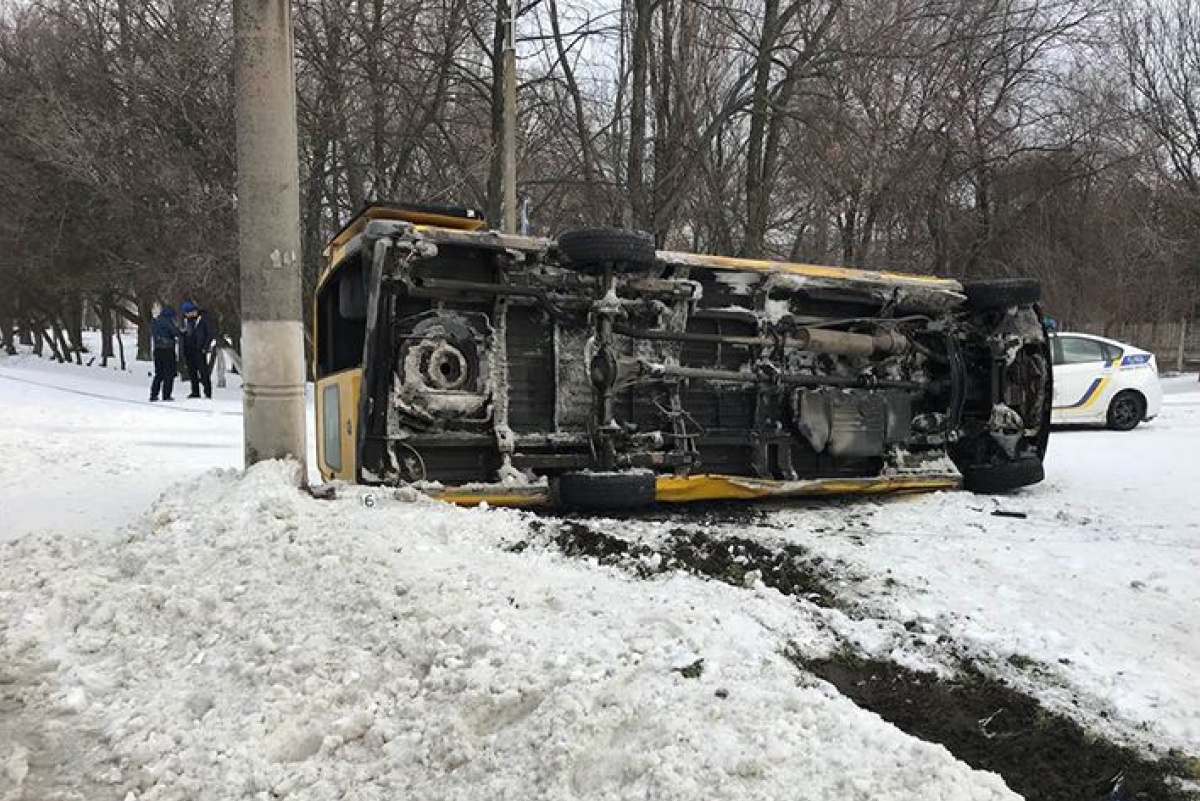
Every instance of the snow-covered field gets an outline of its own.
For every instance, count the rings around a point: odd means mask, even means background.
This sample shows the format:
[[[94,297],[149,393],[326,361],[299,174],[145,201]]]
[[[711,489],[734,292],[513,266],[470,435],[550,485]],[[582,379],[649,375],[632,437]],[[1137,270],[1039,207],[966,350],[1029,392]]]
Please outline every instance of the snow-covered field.
[[[1014,798],[997,775],[970,769],[943,748],[909,736],[801,670],[783,655],[788,647],[816,657],[849,645],[906,664],[943,668],[964,653],[1105,734],[1150,747],[1200,752],[1200,527],[1200,468],[1200,387],[1195,376],[1170,381],[1162,418],[1129,434],[1073,430],[1053,436],[1047,483],[1001,500],[958,493],[877,502],[787,507],[729,529],[768,544],[800,542],[843,572],[855,613],[783,595],[750,577],[743,588],[672,571],[645,578],[546,548],[531,514],[410,502],[349,487],[328,502],[291,490],[287,465],[271,462],[242,475],[237,389],[169,406],[147,404],[145,366],[131,375],[17,357],[0,363],[0,799],[433,799]],[[666,522],[590,522],[634,542],[662,540]]]

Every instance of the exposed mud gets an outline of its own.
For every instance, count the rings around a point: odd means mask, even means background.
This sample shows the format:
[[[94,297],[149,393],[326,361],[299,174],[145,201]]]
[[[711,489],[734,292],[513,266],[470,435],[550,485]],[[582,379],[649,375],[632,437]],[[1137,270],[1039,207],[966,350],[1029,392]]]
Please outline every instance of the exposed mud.
[[[793,543],[771,546],[744,537],[716,535],[706,530],[679,526],[669,529],[665,537],[653,543],[627,540],[604,531],[594,522],[583,520],[539,521],[530,525],[535,534],[544,536],[566,555],[594,558],[599,564],[617,566],[643,577],[679,570],[735,586],[747,586],[757,580],[785,595],[804,599],[822,607],[834,607],[840,603],[831,586],[836,576],[824,559]],[[528,544],[523,542],[510,546],[510,550],[523,550]]]
[[[953,755],[974,768],[998,773],[1011,789],[1032,801],[1194,801],[1200,794],[1184,788],[1183,782],[1198,779],[1196,763],[1178,754],[1155,760],[1089,733],[1072,720],[1048,710],[1034,699],[967,664],[950,680],[904,668],[892,663],[866,660],[847,654],[820,660],[806,659],[796,651],[788,655],[797,666],[830,682],[843,694],[914,737],[944,745]]]
[[[641,575],[650,575],[653,571],[645,560],[655,552],[651,548],[628,541],[575,521],[562,521],[553,537],[554,544],[567,556],[583,556],[595,558],[602,565],[624,565],[632,567]]]
[[[692,573],[712,578],[736,586],[744,586],[755,578],[785,595],[803,598],[821,607],[834,607],[839,600],[830,587],[833,577],[824,561],[799,545],[787,544],[777,547],[768,547],[759,542],[735,536],[718,537],[704,531],[677,528],[672,530],[665,546],[668,567],[680,566]]]
[[[709,501],[684,504],[659,504],[651,507],[623,512],[609,511],[602,513],[572,512],[567,515],[567,519],[588,522],[600,520],[631,520],[640,522],[655,521],[686,523],[702,526],[743,525],[762,527],[779,528],[778,524],[773,521],[771,513],[778,508],[801,508],[805,505],[799,501],[770,503],[766,501],[748,504],[743,501]]]

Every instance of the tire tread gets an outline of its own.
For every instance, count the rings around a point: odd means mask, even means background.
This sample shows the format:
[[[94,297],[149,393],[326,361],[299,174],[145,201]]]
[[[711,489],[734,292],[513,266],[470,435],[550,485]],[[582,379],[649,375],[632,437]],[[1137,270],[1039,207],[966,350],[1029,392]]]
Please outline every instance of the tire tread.
[[[559,253],[567,263],[574,265],[590,265],[604,263],[614,263],[640,267],[653,264],[656,258],[654,237],[646,232],[614,228],[592,228],[567,231],[558,237]]]

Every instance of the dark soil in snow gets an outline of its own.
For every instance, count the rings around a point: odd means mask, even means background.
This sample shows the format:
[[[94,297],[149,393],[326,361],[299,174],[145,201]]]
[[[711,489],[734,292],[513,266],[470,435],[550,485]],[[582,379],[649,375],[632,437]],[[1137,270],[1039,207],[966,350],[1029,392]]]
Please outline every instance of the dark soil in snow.
[[[785,595],[801,598],[823,607],[837,606],[837,596],[830,588],[834,575],[824,560],[798,545],[769,546],[757,541],[737,536],[721,536],[704,529],[679,526],[670,528],[662,540],[652,544],[628,540],[605,532],[596,523],[586,520],[540,521],[534,521],[531,527],[535,533],[546,537],[566,555],[595,558],[600,564],[620,566],[644,577],[675,570],[681,570],[736,586],[745,586],[756,578]],[[518,551],[528,546],[525,542],[510,547]]]
[[[763,583],[788,596],[801,597],[823,607],[836,606],[837,598],[827,585],[833,580],[822,558],[814,556],[805,548],[791,543],[771,548],[759,542],[735,536],[717,537],[708,532],[678,528],[672,530],[665,546],[666,567],[681,567],[695,574],[712,578],[737,586],[745,586],[750,579],[750,572],[756,572]]]
[[[695,502],[686,504],[660,504],[646,508],[622,512],[618,511],[607,511],[602,514],[574,511],[566,515],[567,519],[583,522],[594,522],[614,520],[626,520],[640,522],[685,522],[700,526],[741,525],[765,527],[779,527],[772,520],[772,512],[778,508],[805,508],[801,500],[792,500],[789,504],[764,502],[753,503],[724,501]]]
[[[1195,801],[1200,795],[1181,788],[1177,779],[1196,779],[1196,763],[1176,754],[1157,761],[1089,733],[1070,719],[1050,711],[1034,699],[968,665],[952,680],[914,671],[889,662],[865,660],[851,654],[831,659],[808,660],[796,653],[789,657],[801,668],[830,682],[843,694],[909,734],[944,746],[956,757],[974,768],[998,773],[1012,790],[1033,801]]]

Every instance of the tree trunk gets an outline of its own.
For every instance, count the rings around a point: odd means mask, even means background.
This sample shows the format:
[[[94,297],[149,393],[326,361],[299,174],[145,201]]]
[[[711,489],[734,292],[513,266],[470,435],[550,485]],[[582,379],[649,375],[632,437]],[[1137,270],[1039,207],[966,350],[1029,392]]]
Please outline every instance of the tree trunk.
[[[791,21],[801,12],[803,3],[791,2],[780,12],[778,0],[765,0],[763,28],[756,59],[751,106],[751,127],[747,143],[746,206],[747,216],[743,249],[745,255],[760,256],[764,253],[770,218],[770,201],[782,147],[786,112],[808,65],[822,52],[840,6],[840,2],[831,2],[819,22],[804,38],[804,48],[787,67],[780,81],[773,88],[770,83],[772,69],[784,32]]]
[[[59,346],[57,354],[57,360],[63,363],[70,363],[72,348],[68,338],[66,327],[60,322],[56,320],[52,327],[53,335]],[[77,363],[81,363],[79,360],[79,355],[77,351],[75,354]]]
[[[768,215],[767,184],[764,172],[764,149],[769,109],[769,84],[773,62],[773,51],[777,34],[778,10],[779,0],[765,0],[762,32],[756,55],[755,73],[751,104],[750,128],[746,146],[747,160],[745,188],[746,219],[742,255],[759,257],[763,250]]]
[[[46,342],[49,346],[51,351],[52,357],[56,362],[63,363],[66,361],[63,354],[67,351],[65,339],[62,334],[62,329],[56,321],[50,323],[50,334],[46,338]],[[59,346],[61,342],[62,347]]]
[[[628,72],[626,68],[628,52],[629,5],[632,0],[620,0],[618,28],[618,46],[616,83],[612,108],[612,115],[609,125],[613,133],[608,139],[606,150],[607,161],[611,166],[613,184],[619,187],[627,187],[626,138],[625,98],[629,82]],[[625,203],[612,203],[607,221],[612,226],[628,225],[630,217],[628,207]]]
[[[372,42],[370,62],[371,68],[372,163],[373,175],[371,192],[374,198],[380,199],[381,187],[385,186],[388,166],[386,162],[386,147],[388,136],[386,127],[387,119],[386,102],[387,80],[380,67],[379,43],[384,35],[383,0],[372,0]]]
[[[813,229],[812,260],[818,263],[827,263],[829,259],[829,240],[831,213],[827,206],[820,204],[813,211]]]
[[[653,0],[633,0],[634,15],[633,34],[631,48],[631,97],[627,187],[632,228],[649,229],[651,222],[647,199],[645,175],[646,126],[647,120],[648,67],[653,7]]]
[[[64,330],[70,351],[74,353],[76,364],[82,364],[81,355],[85,349],[82,336],[84,308],[84,301],[76,292],[68,295],[66,309],[62,316]],[[66,356],[70,359],[70,352]]]
[[[793,239],[788,256],[789,260],[795,262],[804,260],[804,255],[805,237],[808,232],[809,226],[808,221],[802,221],[797,226],[793,235]]]
[[[661,38],[658,43],[657,57],[651,62],[651,86],[653,90],[655,121],[652,153],[654,169],[649,205],[649,230],[653,233],[659,246],[663,246],[671,226],[673,205],[668,198],[679,188],[676,183],[683,179],[683,171],[676,167],[686,151],[685,133],[680,129],[679,110],[676,102],[677,52],[680,48],[673,4],[672,0],[660,0],[659,13]]]
[[[97,305],[96,310],[99,317],[101,330],[101,351],[100,358],[102,367],[108,367],[109,360],[113,358],[114,354],[112,341],[114,325],[114,314],[106,297]]]
[[[843,211],[839,216],[838,222],[841,244],[840,265],[853,265],[855,261],[858,230],[859,207],[856,199],[848,199],[843,206]]]
[[[577,82],[567,49],[562,37],[556,0],[549,0],[549,14],[551,27],[559,63],[563,71],[568,93],[572,102],[576,135],[579,140],[582,175],[586,191],[591,192],[595,182],[594,167],[597,162],[592,144],[590,131],[586,121],[586,115],[582,92]]]
[[[152,359],[150,327],[153,315],[153,306],[150,301],[139,298],[137,301],[138,317],[136,321],[137,327],[137,347],[136,360],[141,361],[148,361]]]
[[[123,333],[122,328],[119,324],[116,331],[116,338],[118,350],[120,367],[121,371],[123,372],[127,370],[127,365],[124,345],[122,333]]]
[[[502,221],[504,189],[503,184],[504,128],[504,55],[506,22],[510,13],[508,0],[498,0],[492,41],[490,99],[490,150],[485,213],[490,224],[498,229]]]
[[[33,327],[29,316],[24,308],[25,304],[21,300],[20,296],[17,296],[16,317],[18,343],[24,346],[33,346],[34,342]]]
[[[331,150],[332,115],[323,114],[320,129],[313,132],[307,166],[308,170],[303,183],[303,206],[301,212],[301,244],[303,296],[311,299],[321,272],[323,247],[322,216],[326,176]],[[303,306],[303,316],[306,327],[311,327],[312,304],[306,302]]]
[[[15,355],[16,351],[13,334],[14,319],[9,315],[7,311],[0,311],[0,348],[9,355]]]

